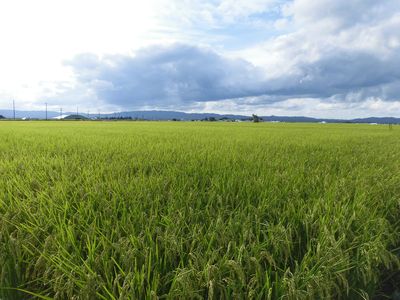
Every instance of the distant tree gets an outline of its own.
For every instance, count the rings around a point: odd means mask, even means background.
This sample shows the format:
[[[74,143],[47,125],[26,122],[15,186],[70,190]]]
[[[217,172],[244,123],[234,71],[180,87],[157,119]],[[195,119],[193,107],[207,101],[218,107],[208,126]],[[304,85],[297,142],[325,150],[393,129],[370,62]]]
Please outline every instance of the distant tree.
[[[257,123],[261,121],[262,119],[256,115],[254,114],[252,114],[252,119],[254,123]]]
[[[210,117],[209,116],[208,121],[214,122],[215,121],[217,121],[215,117]]]

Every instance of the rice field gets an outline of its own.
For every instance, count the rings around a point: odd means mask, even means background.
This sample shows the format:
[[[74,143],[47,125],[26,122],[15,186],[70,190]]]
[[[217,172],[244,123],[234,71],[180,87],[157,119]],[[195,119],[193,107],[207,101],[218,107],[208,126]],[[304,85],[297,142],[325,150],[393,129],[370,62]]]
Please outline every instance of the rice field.
[[[194,122],[85,122],[51,121],[22,122],[2,121],[0,129],[0,299],[365,299],[395,297],[399,294],[400,243],[400,127],[347,124],[298,124]]]

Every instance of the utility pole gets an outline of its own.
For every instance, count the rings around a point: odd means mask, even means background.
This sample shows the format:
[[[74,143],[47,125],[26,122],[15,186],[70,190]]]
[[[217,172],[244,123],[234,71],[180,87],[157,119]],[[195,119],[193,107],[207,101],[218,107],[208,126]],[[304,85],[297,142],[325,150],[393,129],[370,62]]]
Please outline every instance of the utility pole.
[[[101,116],[100,111],[99,109],[98,111],[98,118],[99,120]]]
[[[13,100],[13,119],[15,120],[16,119],[15,108],[15,100]]]
[[[90,120],[90,111],[88,109],[87,115]]]
[[[46,120],[48,120],[48,116],[47,107],[47,103],[45,103],[45,116]]]
[[[62,106],[60,109],[60,121],[62,118]]]
[[[76,114],[79,115],[78,106],[77,109],[76,113],[77,112]]]

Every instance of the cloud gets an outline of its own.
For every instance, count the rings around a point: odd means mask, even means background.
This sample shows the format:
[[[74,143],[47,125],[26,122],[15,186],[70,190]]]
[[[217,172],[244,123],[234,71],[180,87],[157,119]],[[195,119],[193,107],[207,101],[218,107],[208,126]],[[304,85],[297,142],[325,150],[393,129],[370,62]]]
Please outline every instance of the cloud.
[[[254,0],[250,1],[246,0],[218,0],[204,1],[182,0],[166,0],[164,4],[164,17],[168,20],[175,24],[183,24],[194,27],[198,26],[221,27],[227,26],[233,24],[247,22],[252,18],[261,19],[261,15],[267,13],[277,11],[281,2],[285,0]],[[177,15],[175,11],[182,11],[186,13]]]
[[[176,24],[187,23],[189,27],[196,23],[204,26],[203,35],[210,36],[209,28],[235,26],[242,20],[267,18],[267,14],[273,11],[280,34],[270,37],[256,45],[236,52],[210,45],[204,46],[194,43],[163,44],[142,48],[129,55],[109,55],[81,54],[66,63],[73,71],[76,81],[74,87],[58,90],[52,97],[63,99],[73,98],[123,108],[158,107],[180,108],[201,107],[215,108],[223,105],[231,111],[235,107],[260,109],[265,106],[303,112],[299,106],[323,110],[330,109],[343,113],[344,109],[367,109],[359,103],[376,103],[367,107],[372,110],[377,104],[400,101],[400,9],[395,0],[374,1],[370,0],[332,1],[294,0],[282,5],[282,1],[269,0],[249,1],[217,1],[195,2],[191,1],[171,2],[169,9],[186,8],[185,20],[178,20]],[[287,103],[279,108],[277,103]],[[295,100],[296,106],[288,105]],[[319,104],[309,106],[305,103]],[[204,103],[215,103],[208,106]]]
[[[269,103],[267,107],[264,101],[267,99],[259,99],[249,98],[237,99],[199,103],[186,110],[194,112],[212,112],[250,115],[254,113],[263,116],[275,115],[282,116],[308,116],[313,117],[336,118],[351,119],[356,117],[385,116],[398,116],[400,113],[400,101],[385,101],[371,97],[365,100],[357,102],[349,102],[337,101],[333,98],[326,99],[308,98],[286,98],[278,102]]]
[[[224,57],[209,49],[179,44],[169,46],[153,47],[148,47],[139,51],[133,56],[121,55],[105,56],[101,58],[92,54],[85,54],[77,56],[66,64],[73,68],[79,83],[95,93],[98,98],[110,103],[122,106],[130,106],[170,104],[172,103],[181,104],[188,102],[218,100],[222,99],[242,97],[250,95],[261,94],[264,89],[264,75],[262,69],[256,67],[242,59],[231,59]]]
[[[299,97],[311,97],[323,99],[334,96],[345,101],[349,99],[348,95],[358,94],[362,100],[370,96],[379,97],[384,100],[391,101],[398,100],[400,95],[396,93],[400,80],[400,8],[397,1],[386,0],[380,1],[359,0],[347,1],[340,0],[332,1],[322,0],[317,2],[309,0],[295,0],[286,5],[283,10],[285,17],[277,21],[280,26],[286,26],[289,32],[270,39],[258,45],[239,52],[242,56],[246,57],[253,63],[266,69],[269,80],[275,88],[272,92],[278,94],[293,95]]]
[[[284,14],[293,19],[297,26],[305,27],[308,29],[313,28],[317,28],[317,30],[330,31],[336,32],[358,26],[370,25],[381,21],[393,15],[393,11],[399,11],[398,0],[383,0],[379,1],[371,0],[355,0],[349,1],[339,0],[335,1],[325,0],[314,1],[310,0],[295,0],[288,3],[284,8]]]
[[[397,100],[400,75],[400,59],[394,56],[382,57],[369,52],[330,49],[314,60],[299,60],[279,75],[269,76],[268,69],[257,67],[245,60],[228,58],[209,49],[180,44],[168,46],[143,48],[133,56],[117,55],[100,57],[92,54],[83,54],[66,63],[75,71],[77,82],[75,90],[68,87],[62,99],[73,98],[82,100],[82,96],[87,96],[102,102],[120,107],[161,106],[174,105],[183,106],[189,103],[261,96],[264,95],[265,103],[272,103],[292,97],[315,98],[324,98],[335,97],[344,101],[362,101],[365,97],[374,96],[386,100]]]

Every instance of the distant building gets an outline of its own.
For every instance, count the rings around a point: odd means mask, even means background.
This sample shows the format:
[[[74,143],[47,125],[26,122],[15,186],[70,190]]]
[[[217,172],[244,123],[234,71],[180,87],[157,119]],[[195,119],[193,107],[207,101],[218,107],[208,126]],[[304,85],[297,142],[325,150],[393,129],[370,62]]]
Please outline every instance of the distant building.
[[[52,119],[58,120],[63,119],[68,116],[70,115],[61,115],[59,116],[53,117]]]
[[[65,120],[89,120],[89,118],[85,116],[76,114],[72,114],[70,115],[63,115],[55,117],[52,119]]]

